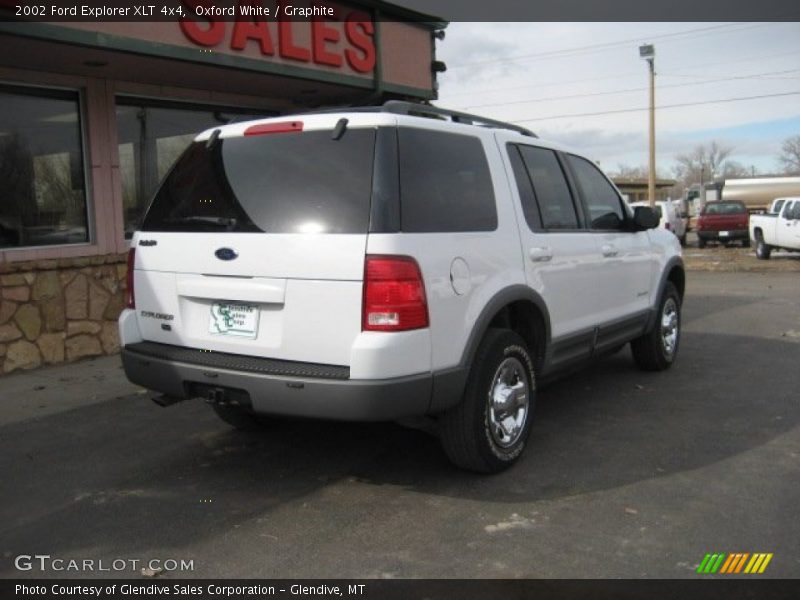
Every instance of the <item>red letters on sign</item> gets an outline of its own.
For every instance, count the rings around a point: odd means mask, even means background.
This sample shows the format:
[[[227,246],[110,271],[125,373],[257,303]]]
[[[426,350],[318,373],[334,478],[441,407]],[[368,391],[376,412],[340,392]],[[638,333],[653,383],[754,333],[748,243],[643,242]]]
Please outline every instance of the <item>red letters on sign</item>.
[[[326,46],[328,42],[335,43],[339,41],[340,37],[339,31],[329,26],[322,20],[314,20],[312,23],[313,58],[315,63],[339,67],[343,64],[341,55],[328,50]]]
[[[295,45],[293,39],[293,27],[294,23],[290,21],[280,21],[278,25],[280,54],[282,57],[303,62],[310,62],[311,54],[308,49]]]
[[[252,17],[242,16],[240,5],[262,6],[262,0],[240,0],[236,7],[237,19],[231,24],[219,17],[211,16],[197,16],[195,6],[208,7],[211,0],[182,0],[192,18],[180,18],[179,24],[184,36],[193,44],[208,48],[218,47],[227,39],[227,45],[232,50],[241,52],[252,46],[257,47],[263,56],[274,56],[276,51],[284,59],[342,69],[345,63],[353,70],[359,73],[370,73],[375,67],[377,54],[374,41],[375,27],[368,13],[354,11],[344,14],[343,22],[340,16],[334,19],[317,18],[311,21],[280,21],[276,24],[267,17]],[[304,35],[303,27],[310,35]]]
[[[253,40],[258,41],[261,53],[270,56],[274,55],[274,48],[266,21],[260,20],[256,18],[238,17],[234,24],[230,47],[235,50],[243,50],[248,40]],[[258,0],[247,0],[241,4],[250,4],[256,6],[259,4]]]
[[[360,50],[361,54],[351,49],[345,50],[345,55],[348,63],[355,71],[363,73],[371,71],[375,67],[376,56],[373,36],[374,34],[374,26],[367,15],[363,13],[351,13],[347,16],[345,30],[348,41],[354,46]]]

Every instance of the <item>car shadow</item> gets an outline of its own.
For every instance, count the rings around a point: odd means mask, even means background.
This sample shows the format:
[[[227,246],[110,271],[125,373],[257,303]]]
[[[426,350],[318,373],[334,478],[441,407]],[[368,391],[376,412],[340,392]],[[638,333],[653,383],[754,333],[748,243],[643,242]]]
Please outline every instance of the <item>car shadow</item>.
[[[362,424],[277,420],[261,433],[238,433],[225,426],[201,401],[191,401],[161,410],[142,396],[131,396],[1,428],[0,439],[4,484],[0,496],[0,551],[7,557],[35,550],[64,555],[90,548],[101,556],[134,556],[149,548],[185,548],[202,539],[221,535],[278,511],[292,510],[340,485],[389,486],[399,494],[409,491],[422,497],[456,498],[495,503],[535,502],[580,495],[701,468],[770,442],[800,424],[800,408],[796,401],[796,377],[777,375],[796,372],[797,343],[732,335],[684,333],[680,359],[670,372],[646,373],[637,370],[626,349],[539,391],[529,448],[514,468],[492,477],[463,472],[449,465],[434,435],[393,424]],[[19,574],[5,560],[1,572]],[[335,503],[326,507],[334,520],[338,509]],[[770,388],[761,386],[766,373],[770,374]]]

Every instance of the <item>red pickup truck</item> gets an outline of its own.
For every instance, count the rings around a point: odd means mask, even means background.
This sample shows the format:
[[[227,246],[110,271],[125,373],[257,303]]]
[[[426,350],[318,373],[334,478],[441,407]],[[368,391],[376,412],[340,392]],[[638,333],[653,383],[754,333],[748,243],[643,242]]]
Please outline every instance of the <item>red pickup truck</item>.
[[[737,201],[716,201],[707,203],[698,217],[696,227],[698,238],[698,246],[703,249],[708,242],[712,241],[726,244],[726,246],[735,241],[741,241],[744,247],[748,247],[750,243],[748,227],[749,223],[749,215],[743,202]]]

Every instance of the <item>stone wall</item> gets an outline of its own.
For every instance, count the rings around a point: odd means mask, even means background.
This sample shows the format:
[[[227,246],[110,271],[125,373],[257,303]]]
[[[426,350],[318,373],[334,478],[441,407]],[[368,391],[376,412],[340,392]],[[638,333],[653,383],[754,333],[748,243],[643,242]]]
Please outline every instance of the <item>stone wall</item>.
[[[0,376],[22,369],[32,369],[43,365],[74,361],[85,357],[113,354],[119,351],[117,320],[124,305],[126,269],[126,254],[98,257],[50,260],[21,263],[0,263]]]

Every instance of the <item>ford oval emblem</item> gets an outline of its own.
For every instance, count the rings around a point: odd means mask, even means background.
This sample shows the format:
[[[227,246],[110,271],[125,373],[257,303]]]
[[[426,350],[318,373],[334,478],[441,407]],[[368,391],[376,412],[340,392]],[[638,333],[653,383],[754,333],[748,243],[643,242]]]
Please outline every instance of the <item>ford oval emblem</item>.
[[[223,247],[215,251],[215,255],[218,259],[228,261],[236,259],[238,256],[237,252],[231,248]]]

